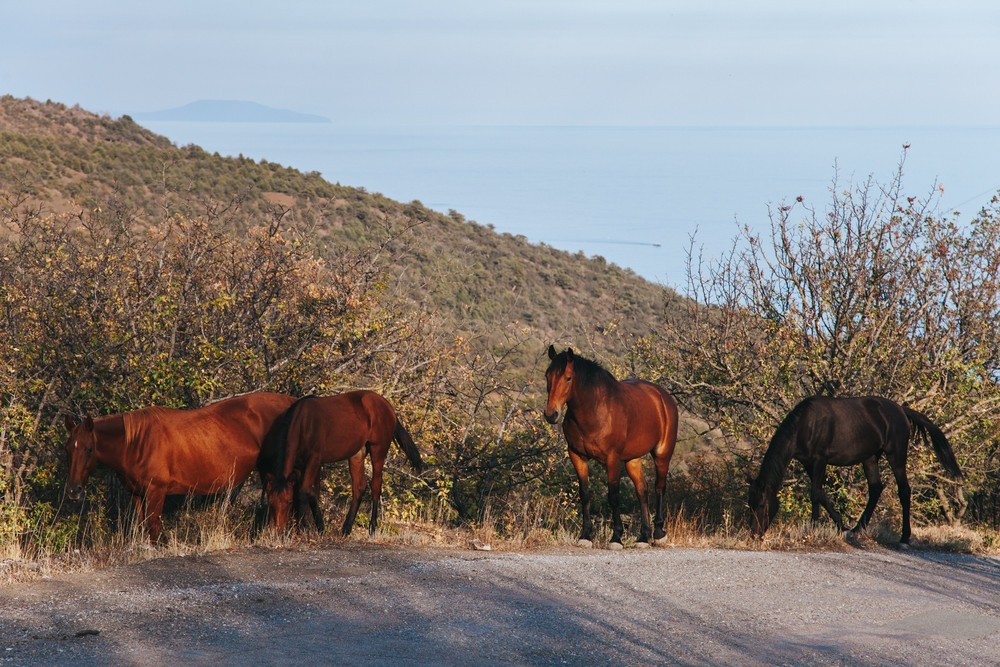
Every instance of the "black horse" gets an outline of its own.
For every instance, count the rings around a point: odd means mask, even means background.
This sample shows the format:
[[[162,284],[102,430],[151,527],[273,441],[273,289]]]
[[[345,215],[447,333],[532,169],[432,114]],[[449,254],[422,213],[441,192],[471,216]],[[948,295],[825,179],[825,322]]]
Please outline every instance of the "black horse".
[[[901,544],[908,544],[910,537],[910,488],[906,473],[906,464],[909,441],[914,434],[925,440],[930,440],[939,462],[952,477],[961,479],[961,472],[950,444],[940,429],[921,413],[883,398],[873,397],[845,398],[811,397],[800,402],[779,425],[764,456],[758,476],[749,484],[750,530],[758,538],[765,533],[778,510],[777,493],[782,483],[785,471],[792,457],[802,463],[811,480],[812,521],[818,521],[820,504],[824,507],[840,530],[845,530],[842,519],[823,489],[827,465],[844,466],[863,464],[869,493],[867,505],[852,532],[862,530],[867,526],[884,487],[879,470],[879,458],[884,454],[896,480],[902,513]]]

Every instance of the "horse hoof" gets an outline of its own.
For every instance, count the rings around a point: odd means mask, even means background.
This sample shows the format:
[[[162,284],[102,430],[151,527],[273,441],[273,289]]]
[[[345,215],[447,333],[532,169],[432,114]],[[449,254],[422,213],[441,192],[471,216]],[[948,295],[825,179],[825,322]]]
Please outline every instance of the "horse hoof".
[[[635,548],[640,549],[646,549],[650,547],[649,543],[645,541],[637,541],[635,544]]]
[[[611,550],[616,551],[624,549],[624,547],[622,543],[618,542],[610,542],[607,549]]]
[[[579,547],[589,549],[594,547],[593,542],[588,539],[582,538],[578,540],[577,545]]]
[[[653,545],[658,546],[665,546],[669,544],[668,536],[664,536],[660,538],[655,538],[653,541]]]
[[[905,551],[907,551],[911,549],[910,543],[906,543],[902,542],[899,545],[899,549]]]

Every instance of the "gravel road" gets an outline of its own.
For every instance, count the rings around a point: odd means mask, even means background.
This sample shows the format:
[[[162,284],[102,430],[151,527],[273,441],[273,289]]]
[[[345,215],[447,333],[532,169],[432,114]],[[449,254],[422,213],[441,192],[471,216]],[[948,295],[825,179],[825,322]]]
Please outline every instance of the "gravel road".
[[[320,664],[361,665],[574,664],[797,665],[984,665],[1000,663],[1000,560],[950,554],[869,549],[843,553],[803,553],[665,548],[613,552],[564,548],[522,552],[479,552],[347,542],[329,546],[283,550],[248,549],[211,555],[154,559],[134,565],[0,587],[0,663],[22,665],[179,665]]]

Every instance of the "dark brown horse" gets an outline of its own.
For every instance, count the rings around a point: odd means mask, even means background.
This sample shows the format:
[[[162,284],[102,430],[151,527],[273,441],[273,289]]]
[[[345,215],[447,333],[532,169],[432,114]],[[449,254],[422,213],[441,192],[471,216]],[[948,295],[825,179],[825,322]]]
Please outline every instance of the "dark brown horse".
[[[677,438],[678,414],[676,402],[666,390],[656,384],[636,379],[620,382],[609,372],[594,362],[575,355],[572,348],[558,354],[551,345],[548,352],[551,361],[546,373],[548,396],[544,416],[550,424],[562,423],[571,461],[577,473],[583,522],[580,543],[589,544],[594,533],[591,520],[588,460],[594,459],[606,466],[608,479],[608,499],[613,513],[612,544],[621,546],[623,527],[620,511],[620,479],[622,463],[635,486],[641,507],[641,528],[638,544],[647,544],[651,536],[648,504],[641,457],[650,454],[655,464],[656,510],[652,536],[656,541],[665,537],[664,521],[666,478]]]
[[[872,397],[811,397],[800,402],[779,425],[764,456],[758,476],[750,484],[748,503],[750,508],[750,530],[757,537],[763,536],[778,510],[777,496],[787,467],[793,458],[802,463],[811,481],[812,522],[818,521],[820,506],[824,507],[839,529],[845,531],[843,519],[823,489],[827,465],[846,466],[862,463],[868,486],[868,503],[852,532],[864,530],[868,524],[884,487],[879,469],[879,459],[885,455],[896,481],[902,516],[900,544],[908,544],[910,537],[910,506],[911,492],[906,472],[906,465],[909,442],[914,435],[930,441],[938,459],[949,475],[960,479],[961,473],[952,448],[945,435],[923,414],[884,398]]]
[[[88,477],[100,462],[116,472],[132,495],[137,517],[145,527],[152,543],[159,538],[161,527],[160,517],[166,496],[178,494],[194,495],[213,494],[239,487],[254,470],[263,440],[275,421],[294,401],[293,397],[272,393],[252,393],[221,401],[202,408],[183,410],[155,407],[95,418],[87,417],[78,424],[67,416],[65,422],[69,435],[65,447],[69,463],[66,493],[71,500],[81,500]]]
[[[278,530],[286,529],[292,505],[300,522],[304,518],[306,505],[310,508],[317,530],[324,530],[324,522],[318,502],[320,471],[323,464],[347,460],[352,481],[352,503],[342,528],[344,536],[351,532],[366,484],[364,461],[366,454],[370,454],[373,473],[371,483],[372,503],[369,532],[374,534],[377,524],[384,465],[390,444],[394,439],[403,450],[412,466],[418,471],[422,468],[420,453],[389,402],[377,393],[364,390],[323,397],[305,397],[293,404],[266,445],[259,464],[273,524]]]

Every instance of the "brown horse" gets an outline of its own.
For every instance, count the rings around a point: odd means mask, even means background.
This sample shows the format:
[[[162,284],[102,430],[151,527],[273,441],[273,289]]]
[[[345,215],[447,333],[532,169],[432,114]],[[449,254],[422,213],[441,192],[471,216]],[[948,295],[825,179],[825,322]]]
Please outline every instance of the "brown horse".
[[[273,524],[278,530],[285,530],[293,503],[299,522],[303,519],[308,504],[318,531],[324,531],[324,522],[318,503],[320,471],[323,464],[347,460],[352,480],[352,503],[342,528],[344,536],[351,532],[366,484],[364,461],[366,454],[370,454],[373,474],[371,484],[372,503],[369,532],[373,534],[377,527],[383,470],[390,443],[394,440],[400,445],[412,466],[419,472],[422,467],[420,453],[388,401],[375,392],[364,390],[323,397],[306,397],[299,400],[288,410],[274,434],[265,445],[259,464]]]
[[[254,469],[264,438],[276,420],[295,401],[292,397],[274,393],[251,393],[221,401],[202,408],[183,410],[155,407],[95,418],[87,417],[78,424],[67,416],[65,422],[69,435],[65,447],[69,463],[69,474],[66,485],[66,495],[73,501],[82,499],[85,483],[99,462],[115,470],[132,495],[137,516],[146,528],[151,542],[158,541],[161,528],[161,515],[166,495],[182,494],[201,495],[218,493],[242,485]]]
[[[548,351],[551,362],[545,373],[548,393],[544,416],[550,424],[562,423],[571,461],[578,475],[583,524],[580,542],[590,545],[593,533],[591,520],[588,460],[594,459],[606,466],[608,479],[608,497],[613,515],[612,545],[621,546],[623,527],[620,511],[620,477],[622,464],[635,485],[641,508],[641,531],[637,542],[644,545],[650,541],[649,513],[641,457],[650,453],[655,464],[656,514],[652,538],[659,540],[665,537],[664,520],[666,478],[677,438],[678,414],[676,402],[666,390],[656,384],[636,379],[620,382],[609,372],[594,362],[575,355],[571,348],[558,354],[552,345]]]

